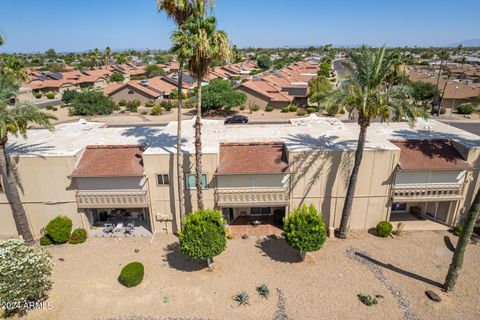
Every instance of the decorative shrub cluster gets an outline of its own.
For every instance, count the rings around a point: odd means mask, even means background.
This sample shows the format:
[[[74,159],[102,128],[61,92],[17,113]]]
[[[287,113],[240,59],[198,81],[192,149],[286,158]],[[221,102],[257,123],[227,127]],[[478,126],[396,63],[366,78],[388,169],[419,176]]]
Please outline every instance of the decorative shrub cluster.
[[[392,224],[388,221],[381,221],[377,224],[376,228],[376,232],[378,236],[383,237],[388,237],[392,232],[393,228]]]
[[[45,236],[49,238],[55,244],[62,244],[68,242],[72,229],[72,223],[71,219],[65,216],[58,216],[49,222],[45,228],[46,234]]]
[[[14,314],[24,310],[26,301],[37,301],[43,299],[47,294],[51,287],[50,277],[52,273],[52,269],[53,265],[49,254],[45,250],[27,246],[20,240],[14,239],[0,242],[0,301],[5,302],[9,302],[13,308],[4,311],[6,316],[13,316]]]
[[[81,228],[78,228],[74,230],[70,236],[69,241],[70,244],[78,244],[83,243],[86,241],[87,237],[87,233],[85,229]]]
[[[475,110],[476,109],[474,105],[471,103],[463,103],[456,107],[458,113],[461,114],[467,115],[472,114]]]
[[[129,288],[132,287],[136,286],[142,282],[144,275],[144,265],[139,262],[132,262],[123,267],[120,274],[119,279],[120,283]]]

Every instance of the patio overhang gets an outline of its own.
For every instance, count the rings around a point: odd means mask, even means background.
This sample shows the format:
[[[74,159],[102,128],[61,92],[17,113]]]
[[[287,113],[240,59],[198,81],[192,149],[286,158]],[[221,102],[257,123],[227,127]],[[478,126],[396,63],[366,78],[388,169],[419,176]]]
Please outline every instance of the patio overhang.
[[[76,196],[77,202],[79,208],[87,208],[91,209],[98,208],[148,208],[149,204],[147,190],[99,190],[97,191],[78,191]]]
[[[392,195],[392,200],[396,202],[417,202],[440,201],[453,201],[463,199],[463,184],[457,184],[453,183],[451,184],[427,184],[423,185],[413,184],[401,184],[393,186]]]
[[[278,206],[280,207],[288,205],[288,199],[286,191],[284,188],[244,188],[246,189],[238,188],[217,188],[216,193],[216,203],[218,207],[243,207],[247,206],[264,207],[274,207]]]

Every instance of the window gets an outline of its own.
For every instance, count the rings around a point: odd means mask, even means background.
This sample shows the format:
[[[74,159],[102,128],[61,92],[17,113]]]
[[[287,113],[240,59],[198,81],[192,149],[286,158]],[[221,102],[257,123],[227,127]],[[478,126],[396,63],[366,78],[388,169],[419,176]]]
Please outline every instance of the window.
[[[267,207],[263,208],[259,207],[252,207],[250,210],[250,215],[270,215],[271,213],[271,207]]]
[[[158,174],[156,175],[157,179],[157,186],[165,185],[169,185],[169,175],[167,174]]]
[[[186,185],[187,189],[196,189],[196,175],[194,174],[189,174],[186,174]],[[207,189],[208,187],[207,178],[207,174],[202,174],[202,187],[203,189]]]
[[[391,211],[395,212],[398,211],[406,211],[407,205],[406,203],[393,203],[391,209]]]
[[[135,93],[131,90],[129,90],[128,93],[130,95]]]

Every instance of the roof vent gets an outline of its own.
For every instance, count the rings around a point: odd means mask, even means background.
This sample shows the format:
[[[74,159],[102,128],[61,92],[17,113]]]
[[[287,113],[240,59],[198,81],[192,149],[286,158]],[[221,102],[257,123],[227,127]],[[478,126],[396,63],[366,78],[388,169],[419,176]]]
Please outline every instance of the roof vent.
[[[148,80],[141,80],[140,83],[142,86],[148,86],[149,84]]]

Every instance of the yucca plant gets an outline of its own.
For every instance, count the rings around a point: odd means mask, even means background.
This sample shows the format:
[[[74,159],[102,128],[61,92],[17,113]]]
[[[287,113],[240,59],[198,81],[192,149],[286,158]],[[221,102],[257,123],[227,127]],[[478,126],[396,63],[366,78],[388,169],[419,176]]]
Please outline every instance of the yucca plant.
[[[256,288],[256,289],[259,295],[263,298],[268,298],[270,293],[268,286],[265,284],[263,284]]]
[[[233,299],[241,305],[249,305],[249,295],[247,292],[243,291],[234,296]]]

